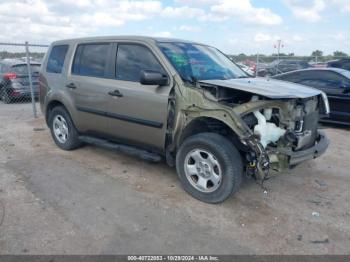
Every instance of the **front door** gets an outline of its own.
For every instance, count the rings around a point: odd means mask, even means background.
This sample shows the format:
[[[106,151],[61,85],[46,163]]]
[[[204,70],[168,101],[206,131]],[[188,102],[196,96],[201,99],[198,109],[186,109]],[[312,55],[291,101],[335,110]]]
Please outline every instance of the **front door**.
[[[171,88],[170,84],[167,86],[145,85],[140,84],[140,74],[141,70],[153,70],[169,76],[156,56],[148,47],[139,44],[119,43],[117,46],[117,54],[115,60],[115,79],[111,85],[114,89],[109,98],[108,108],[109,116],[109,131],[116,137],[129,142],[148,146],[160,150],[164,149],[166,130],[168,104],[169,93]]]

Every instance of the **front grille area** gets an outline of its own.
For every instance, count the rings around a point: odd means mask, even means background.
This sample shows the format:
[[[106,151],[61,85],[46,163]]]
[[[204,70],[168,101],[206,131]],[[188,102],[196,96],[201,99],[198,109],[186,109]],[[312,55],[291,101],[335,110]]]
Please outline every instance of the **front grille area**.
[[[314,112],[307,114],[304,118],[304,125],[303,130],[304,132],[309,131],[311,131],[310,141],[302,148],[305,149],[312,147],[313,146],[317,137],[317,133],[319,117],[319,113],[318,111],[314,111]]]

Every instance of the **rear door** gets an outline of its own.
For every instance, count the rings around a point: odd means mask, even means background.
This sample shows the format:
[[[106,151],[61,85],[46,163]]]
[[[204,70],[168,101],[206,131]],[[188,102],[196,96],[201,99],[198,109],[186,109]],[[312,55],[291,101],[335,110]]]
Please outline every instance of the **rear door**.
[[[112,43],[107,42],[103,43],[87,43],[79,44],[76,49],[70,72],[68,72],[65,87],[69,95],[72,100],[72,104],[75,108],[74,121],[79,131],[94,134],[105,134],[108,127],[108,120],[106,116],[106,112],[108,109],[108,101],[109,97],[108,92],[113,89],[106,84],[106,79],[112,77],[109,75],[110,69],[110,58],[112,50]]]
[[[160,72],[165,75],[170,76],[161,64],[159,58],[155,52],[145,45],[133,43],[118,43],[116,47],[116,55],[114,59],[115,65],[115,79],[113,82],[114,91],[121,95],[115,96],[109,96],[108,110],[109,114],[109,132],[115,137],[133,144],[143,145],[161,150],[164,148],[166,131],[166,122],[168,114],[168,99],[171,86],[144,85],[140,84],[140,76],[141,70],[152,70]]]

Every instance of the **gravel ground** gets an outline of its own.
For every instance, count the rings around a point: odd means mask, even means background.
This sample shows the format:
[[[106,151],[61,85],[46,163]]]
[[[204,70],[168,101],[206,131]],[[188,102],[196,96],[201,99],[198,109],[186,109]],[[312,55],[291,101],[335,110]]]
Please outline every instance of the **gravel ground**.
[[[350,151],[349,130],[331,127],[324,129],[331,140],[331,146],[325,155],[318,159],[307,162],[266,182],[267,194],[252,179],[245,179],[240,191],[224,203],[217,205],[210,205],[195,200],[183,191],[177,179],[175,171],[164,164],[152,164],[121,154],[90,146],[69,152],[62,151],[55,146],[42,117],[32,120],[30,103],[5,105],[0,102],[0,254],[7,254],[198,254],[350,254],[350,189]]]

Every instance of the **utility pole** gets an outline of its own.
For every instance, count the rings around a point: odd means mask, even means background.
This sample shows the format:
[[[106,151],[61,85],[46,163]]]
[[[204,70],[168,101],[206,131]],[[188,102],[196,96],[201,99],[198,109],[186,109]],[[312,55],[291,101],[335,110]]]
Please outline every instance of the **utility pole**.
[[[258,76],[259,64],[259,53],[257,53],[256,58],[255,74],[255,78],[256,77]]]
[[[28,75],[30,89],[31,95],[32,106],[33,110],[34,118],[37,118],[37,114],[35,102],[35,98],[33,86],[32,79],[32,72],[30,60],[30,56],[29,51],[28,42],[25,42],[26,59]]]
[[[276,69],[276,75],[278,72],[278,68],[280,60],[280,51],[282,47],[283,49],[284,45],[281,39],[278,39],[276,45],[275,43],[274,48],[277,48],[277,52],[278,58],[277,56],[278,60],[277,58],[278,61]]]

